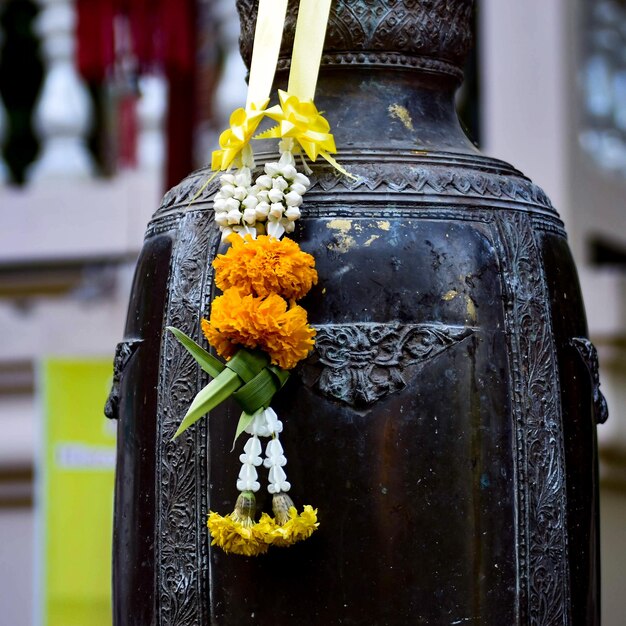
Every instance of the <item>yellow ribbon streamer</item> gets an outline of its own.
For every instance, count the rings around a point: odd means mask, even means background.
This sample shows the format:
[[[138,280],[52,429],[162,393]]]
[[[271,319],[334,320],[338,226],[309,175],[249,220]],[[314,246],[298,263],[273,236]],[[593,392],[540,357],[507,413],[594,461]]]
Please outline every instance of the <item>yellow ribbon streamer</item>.
[[[248,109],[239,108],[232,113],[230,119],[230,128],[222,132],[219,139],[220,149],[213,151],[212,156],[211,168],[215,171],[226,170],[232,165],[241,167],[245,158],[245,152],[250,140],[264,116],[266,107],[270,98],[266,98],[262,103],[252,103]]]
[[[253,50],[251,62],[246,105],[247,111],[255,103],[261,102],[269,98],[273,82],[280,50],[288,0],[259,0],[259,4],[256,24]]]
[[[315,92],[330,9],[332,0],[300,0],[294,40],[289,81],[287,90],[289,94],[295,96],[301,100],[313,100]]]
[[[320,114],[312,100],[302,101],[296,96],[279,89],[279,104],[266,110],[265,115],[278,122],[278,125],[256,136],[255,139],[276,138],[284,138],[293,139],[314,163],[319,155],[344,175],[355,178],[344,169],[331,155],[337,152],[333,135],[329,132],[330,126],[327,120]]]
[[[292,138],[314,163],[319,155],[341,173],[354,179],[331,155],[337,152],[334,139],[328,122],[318,111],[313,101],[317,82],[330,8],[332,0],[300,0],[294,40],[289,79],[287,92],[279,90],[279,104],[267,110],[265,115],[278,122],[277,126],[255,137],[259,139],[268,138]]]
[[[279,105],[272,107],[265,112],[266,116],[278,122],[277,126],[258,136],[260,138],[274,137],[279,138],[292,138],[297,141],[310,159],[314,162],[321,151],[336,152],[335,142],[330,130],[330,126],[327,120],[320,114],[312,101],[303,102],[299,98],[279,89]]]
[[[220,148],[212,153],[211,167],[215,172],[226,170],[233,165],[240,167],[246,162],[252,163],[252,151],[248,144],[264,115],[275,74],[282,37],[288,0],[259,0],[259,4],[255,32],[246,107],[235,110],[230,116],[230,127],[221,134],[219,140]]]
[[[355,176],[351,174],[336,161],[331,155],[337,152],[333,135],[329,132],[330,126],[327,120],[321,115],[312,100],[302,101],[295,96],[279,89],[279,104],[266,110],[265,115],[280,124],[256,136],[255,139],[276,138],[293,139],[314,163],[319,155],[328,162],[343,175],[356,180]]]
[[[266,110],[277,63],[288,0],[260,0],[259,5],[246,106],[233,112],[230,119],[230,127],[221,134],[219,140],[220,148],[212,153],[212,169],[216,172],[226,170],[232,166],[251,165],[252,153],[249,143],[264,116],[278,121],[278,125],[254,138],[292,138],[314,163],[319,155],[344,175],[354,178],[331,155],[337,152],[334,139],[328,122],[318,111],[313,101],[331,4],[332,0],[300,0],[289,79],[288,92],[279,90],[279,105]]]

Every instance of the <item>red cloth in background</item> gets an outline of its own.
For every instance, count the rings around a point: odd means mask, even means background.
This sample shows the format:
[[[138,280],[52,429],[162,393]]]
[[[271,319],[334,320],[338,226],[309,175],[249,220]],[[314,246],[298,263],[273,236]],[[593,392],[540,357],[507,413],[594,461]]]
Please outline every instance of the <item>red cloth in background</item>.
[[[159,67],[164,71],[170,85],[167,131],[168,152],[166,182],[168,186],[175,184],[193,168],[193,136],[195,113],[196,39],[196,0],[77,0],[78,23],[77,28],[78,51],[78,69],[88,82],[101,83],[109,74],[115,63],[114,19],[118,16],[124,16],[128,19],[132,41],[130,46],[142,73]]]
[[[196,40],[195,25],[196,9],[194,0],[77,0],[78,23],[77,28],[78,52],[78,66],[81,73],[87,80],[102,80],[115,61],[114,32],[113,22],[116,16],[126,16],[129,21],[132,38],[132,50],[143,71],[157,65],[172,71],[193,72],[195,65],[195,44]]]
[[[77,61],[78,69],[88,82],[94,82],[98,83],[104,80],[108,68],[112,67],[114,59],[113,21],[115,12],[113,0],[77,0],[78,21],[76,34],[77,38]]]

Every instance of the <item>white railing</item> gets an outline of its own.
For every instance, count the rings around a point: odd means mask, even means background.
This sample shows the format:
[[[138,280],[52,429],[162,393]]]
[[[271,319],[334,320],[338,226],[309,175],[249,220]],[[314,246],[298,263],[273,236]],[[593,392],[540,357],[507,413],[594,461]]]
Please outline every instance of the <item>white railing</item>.
[[[86,143],[86,137],[94,122],[91,103],[87,90],[75,67],[76,43],[75,39],[76,13],[73,0],[39,0],[41,11],[37,21],[37,30],[41,38],[47,70],[35,113],[35,124],[41,143],[41,149],[37,159],[30,168],[28,179],[33,184],[94,179],[95,168]],[[137,107],[137,114],[139,129],[137,140],[137,168],[158,177],[161,173],[165,156],[163,129],[167,98],[167,87],[164,78],[157,74],[139,77],[140,97]]]
[[[91,126],[93,119],[88,93],[75,68],[75,38],[76,14],[73,0],[39,0],[41,12],[37,19],[37,30],[41,38],[46,67],[46,72],[43,85],[36,108],[35,123],[41,142],[41,150],[28,175],[30,182],[39,183],[60,179],[75,180],[92,178],[94,171],[94,166],[86,144],[85,138]]]
[[[76,10],[74,0],[39,0],[41,11],[36,20],[36,30],[40,37],[46,70],[33,121],[41,143],[39,154],[27,173],[28,184],[22,188],[7,185],[6,166],[0,160],[0,265],[45,260],[103,257],[133,257],[141,247],[145,225],[158,205],[163,188],[163,170],[165,155],[164,121],[167,101],[166,79],[159,75],[142,76],[139,81],[141,93],[137,106],[137,167],[133,170],[123,170],[111,179],[99,179],[85,139],[94,121],[89,94],[76,68],[75,59]],[[0,101],[0,140],[4,129],[2,105]]]

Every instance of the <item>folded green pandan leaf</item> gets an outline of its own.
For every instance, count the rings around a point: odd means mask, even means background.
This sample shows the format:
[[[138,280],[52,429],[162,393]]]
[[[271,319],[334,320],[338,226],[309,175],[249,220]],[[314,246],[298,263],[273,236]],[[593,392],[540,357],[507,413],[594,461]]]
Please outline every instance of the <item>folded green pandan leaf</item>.
[[[192,339],[180,330],[173,327],[167,327],[167,330],[171,331],[182,345],[188,350],[204,371],[214,378],[218,376],[224,369],[224,364],[215,357],[205,350]]]
[[[235,391],[241,386],[241,380],[236,373],[229,369],[225,369],[214,379],[196,395],[175,434],[173,439],[175,439],[208,412],[216,407],[229,397]]]
[[[257,412],[270,406],[273,396],[286,383],[290,373],[269,363],[269,358],[265,353],[241,348],[225,365],[181,331],[172,327],[167,327],[194,358],[205,372],[215,378],[196,395],[173,438],[177,437],[207,413],[232,396],[239,404],[243,410],[237,429],[236,439],[247,427]]]

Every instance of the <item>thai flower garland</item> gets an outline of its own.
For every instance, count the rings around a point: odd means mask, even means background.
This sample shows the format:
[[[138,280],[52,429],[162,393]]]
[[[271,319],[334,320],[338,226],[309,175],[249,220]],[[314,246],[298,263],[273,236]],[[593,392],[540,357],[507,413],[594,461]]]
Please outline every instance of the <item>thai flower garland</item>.
[[[288,93],[279,90],[279,104],[267,109],[269,86],[252,97],[251,90],[260,83],[254,67],[266,67],[257,60],[271,56],[274,65],[264,84],[271,84],[282,33],[282,20],[276,20],[276,3],[260,0],[247,106],[232,113],[230,127],[220,135],[220,149],[213,152],[211,181],[222,170],[219,189],[213,198],[214,222],[222,232],[222,241],[231,247],[214,260],[215,284],[223,293],[212,300],[209,319],[201,319],[203,336],[225,362],[219,360],[178,329],[169,328],[213,380],[197,394],[177,430],[175,438],[226,399],[231,397],[243,408],[232,446],[243,433],[249,435],[239,459],[242,465],[236,483],[239,494],[233,511],[225,516],[210,510],[207,523],[213,544],[230,553],[252,556],[266,553],[270,546],[286,547],[307,538],[318,528],[317,510],[306,504],[299,513],[288,493],[292,489],[285,470],[287,459],[279,438],[284,426],[271,406],[271,400],[287,380],[290,371],[313,349],[315,331],[308,323],[306,311],[298,303],[318,281],[314,258],[286,236],[294,232],[305,194],[311,183],[306,174],[297,170],[294,155],[300,155],[305,172],[310,172],[303,155],[314,161],[321,156],[343,174],[349,175],[332,157],[336,150],[329,124],[312,101],[328,14],[331,0],[301,0]],[[250,139],[279,138],[280,160],[264,164],[263,173],[253,177],[254,159]],[[310,52],[303,44],[303,33],[314,14],[316,23],[317,66],[313,75],[297,69]],[[257,522],[255,493],[261,488],[258,471],[261,465],[268,470],[268,491],[272,496],[273,517],[264,512]],[[278,124],[254,136],[264,116]],[[308,77],[302,89],[292,79],[305,73]],[[265,25],[265,39],[259,44],[260,23]],[[286,9],[286,0],[282,1],[282,18]]]
[[[250,169],[246,167],[220,176],[220,188],[213,201],[214,218],[230,248],[214,260],[215,284],[224,293],[213,300],[209,319],[203,319],[201,325],[206,341],[227,361],[224,365],[177,329],[171,329],[205,370],[216,377],[196,397],[176,434],[182,432],[227,397],[233,397],[244,408],[234,438],[246,432],[249,437],[239,458],[241,465],[236,487],[240,492],[233,512],[224,516],[210,511],[208,525],[214,544],[229,552],[251,556],[266,552],[270,545],[288,546],[311,535],[318,526],[317,511],[307,504],[299,514],[288,494],[291,487],[284,468],[287,460],[279,438],[284,426],[270,405],[271,399],[287,379],[289,370],[308,355],[314,344],[315,330],[308,324],[306,310],[297,304],[318,281],[314,258],[301,250],[298,244],[283,235],[293,232],[304,194],[311,184],[307,176],[297,171],[292,152],[284,151],[279,161],[265,164],[264,172],[253,181]],[[262,465],[268,470],[268,490],[272,497],[273,518],[265,513],[255,522],[255,493],[261,488],[257,468]],[[268,439],[263,460],[262,438]]]

